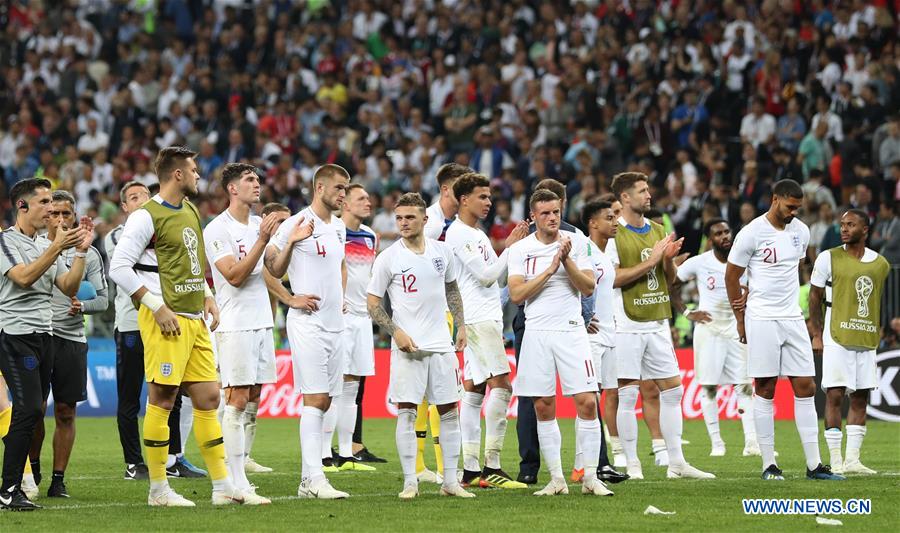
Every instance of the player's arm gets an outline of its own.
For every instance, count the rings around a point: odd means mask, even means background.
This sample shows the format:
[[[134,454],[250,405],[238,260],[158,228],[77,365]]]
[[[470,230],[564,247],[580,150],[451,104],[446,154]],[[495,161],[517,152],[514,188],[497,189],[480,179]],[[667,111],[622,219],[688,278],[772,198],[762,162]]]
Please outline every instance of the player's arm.
[[[737,322],[737,327],[741,342],[746,343],[746,338],[744,324],[745,308],[742,303],[743,297],[740,280],[747,268],[732,264],[730,259],[726,266],[725,280],[727,295]]]
[[[673,242],[674,238],[674,234],[669,234],[663,239],[657,242],[651,250],[651,254],[647,259],[636,265],[628,267],[622,267],[617,260],[616,275],[614,282],[614,288],[620,288],[630,284],[646,275],[659,264],[663,257],[667,246]]]
[[[77,232],[81,239],[75,246],[75,250],[74,259],[71,266],[66,273],[56,275],[55,283],[62,293],[70,297],[74,297],[77,293],[81,283],[84,278],[87,252],[90,248],[93,237],[93,223],[91,219],[87,217],[83,217],[80,222]]]
[[[298,243],[312,235],[314,228],[314,222],[311,220],[304,224],[304,217],[299,217],[296,225],[292,228],[286,228],[284,223],[279,229],[272,241],[267,247],[264,258],[264,262],[265,266],[274,277],[280,279],[285,275],[289,264],[292,251],[294,244]]]
[[[511,274],[508,279],[508,283],[510,298],[514,304],[521,305],[527,300],[532,298],[538,294],[558,268],[560,263],[558,255],[556,256],[550,266],[544,271],[533,279],[526,281],[523,275]]]
[[[592,270],[582,270],[578,264],[576,259],[572,257],[569,253],[564,254],[560,253],[560,260],[561,264],[565,269],[574,287],[586,297],[592,296],[595,286]]]
[[[14,246],[9,246],[9,253],[4,256],[5,268],[9,267],[5,274],[8,278],[21,288],[29,288],[52,266],[56,263],[57,259],[62,251],[72,247],[79,243],[81,238],[77,228],[69,230],[58,229],[55,239],[47,249],[34,261],[26,264]]]
[[[258,238],[249,251],[243,258],[237,259],[231,254],[225,255],[215,259],[214,264],[229,284],[235,287],[241,287],[250,275],[265,252],[268,244],[278,224],[278,213],[270,213],[261,221]],[[211,236],[205,240],[213,240]]]
[[[268,292],[280,302],[286,305],[290,305],[290,301],[292,296],[290,292],[284,287],[280,280],[271,275],[267,269],[263,269],[263,278],[267,288]]]
[[[467,341],[462,298],[456,280],[445,283],[445,293],[449,309],[453,318],[453,322],[457,331],[457,337],[456,348],[458,352],[464,349]]]
[[[410,353],[419,349],[413,341],[402,329],[397,326],[382,305],[382,297],[369,293],[367,295],[367,309],[372,320],[376,324],[391,336],[399,349],[404,352]]]
[[[830,253],[824,252],[817,257],[814,266],[810,279],[810,288],[808,300],[809,304],[810,329],[812,346],[814,353],[820,354],[823,347],[824,315],[823,306],[825,298],[825,287],[832,277],[831,266],[831,258]]]

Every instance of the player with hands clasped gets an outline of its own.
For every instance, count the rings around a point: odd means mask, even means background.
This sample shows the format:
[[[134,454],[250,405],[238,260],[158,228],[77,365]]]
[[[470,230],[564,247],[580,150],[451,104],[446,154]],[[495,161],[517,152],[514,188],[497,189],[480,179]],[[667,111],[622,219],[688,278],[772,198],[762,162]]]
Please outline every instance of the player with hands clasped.
[[[451,250],[443,243],[424,237],[423,230],[426,220],[426,204],[418,193],[407,193],[399,198],[395,207],[395,215],[401,239],[382,252],[375,260],[368,289],[367,306],[372,320],[392,336],[389,400],[398,407],[396,439],[404,480],[404,489],[398,496],[402,499],[414,499],[418,494],[418,480],[416,474],[416,438],[415,431],[416,407],[426,398],[439,412],[444,471],[441,495],[471,498],[476,496],[460,487],[456,474],[461,444],[460,428],[457,404],[459,400],[458,361],[454,351],[465,350],[467,337],[462,298],[457,284],[458,270]],[[458,331],[455,348],[446,322],[445,312],[448,308],[452,314]],[[393,316],[389,316],[381,303],[387,292],[393,311]]]

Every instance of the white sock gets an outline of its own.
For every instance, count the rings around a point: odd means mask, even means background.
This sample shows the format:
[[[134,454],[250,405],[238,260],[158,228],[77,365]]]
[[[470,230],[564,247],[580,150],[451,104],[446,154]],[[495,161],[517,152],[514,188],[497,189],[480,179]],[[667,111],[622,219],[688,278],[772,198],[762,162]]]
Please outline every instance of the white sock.
[[[480,465],[479,461],[481,442],[481,412],[484,399],[484,395],[479,393],[467,391],[463,393],[460,405],[459,419],[462,443],[463,457],[463,469],[470,471],[480,471]]]
[[[244,447],[246,457],[250,457],[257,430],[257,415],[259,406],[259,402],[247,402],[244,412],[244,433],[245,443]]]
[[[842,455],[843,431],[839,428],[829,428],[824,431],[824,436],[829,450],[831,466],[835,466],[839,465],[843,462]],[[849,451],[849,444],[848,446],[848,453]]]
[[[174,454],[169,454],[167,457],[166,468],[172,468],[177,460],[177,456]]]
[[[461,444],[461,438],[459,414],[456,408],[454,408],[440,416],[440,445],[443,456],[444,470],[443,474],[445,486],[451,486],[458,483],[457,474]]]
[[[619,389],[619,404],[616,418],[620,441],[628,463],[639,463],[639,459],[637,453],[637,448],[638,428],[635,410],[639,389],[638,385],[629,385]]]
[[[219,388],[219,403],[217,409],[217,418],[219,422],[220,426],[222,426],[224,414],[224,409],[227,404],[227,402],[224,388]]]
[[[223,492],[227,494],[233,494],[235,491],[235,487],[230,478],[226,476],[226,477],[216,480],[212,480],[212,488],[213,492]]]
[[[777,464],[775,460],[775,435],[774,412],[773,400],[764,398],[756,395],[753,402],[754,419],[758,442],[761,453],[763,465],[763,469],[768,468],[768,466]]]
[[[846,458],[847,462],[859,460],[861,446],[867,431],[866,426],[862,425],[846,425],[847,437],[847,441]]]
[[[179,420],[181,444],[182,455],[184,454],[188,440],[192,430],[193,416],[193,407],[191,399],[186,396],[182,396],[182,403]]]
[[[169,482],[165,478],[159,481],[150,481],[150,494],[155,496],[163,493],[168,491],[169,487]]]
[[[504,442],[508,423],[507,412],[512,395],[509,389],[496,388],[491,390],[485,411],[485,456],[484,460],[486,468],[501,469],[500,456]]]
[[[574,454],[573,469],[576,470],[582,470],[584,467],[583,451],[581,447],[581,439],[578,438],[578,427],[576,423],[575,456]]]
[[[745,440],[745,445],[750,444],[755,445],[757,440],[752,409],[752,389],[749,385],[743,384],[739,384],[734,386],[738,399],[738,407],[741,419]]]
[[[586,483],[596,478],[599,461],[599,455],[601,446],[602,432],[600,421],[596,418],[589,420],[577,418],[576,423],[576,442],[579,443],[582,451],[584,474],[584,480]]]
[[[344,381],[341,396],[337,399],[339,414],[337,422],[339,456],[347,458],[352,456],[352,438],[356,423],[357,413],[356,399],[359,387],[359,381]]]
[[[234,483],[238,489],[245,490],[251,487],[244,470],[245,456],[245,435],[243,421],[244,413],[232,405],[227,405],[223,411],[222,433],[226,456],[228,459],[227,468]]]
[[[710,439],[714,445],[722,441],[720,434],[718,406],[716,396],[716,389],[712,388],[711,390],[704,387],[700,394],[700,399],[703,416]]]
[[[398,409],[398,414],[395,435],[397,448],[402,471],[404,476],[404,484],[417,484],[417,479],[415,470],[415,466],[417,451],[417,444],[415,432],[415,421],[417,413],[416,409],[406,408]]]
[[[683,429],[683,418],[681,404],[684,388],[680,385],[660,392],[660,429],[665,441],[669,459],[669,465],[677,467],[684,465],[681,440]]]
[[[818,438],[818,420],[813,397],[803,398],[794,397],[795,417],[795,421],[806,459],[807,466],[809,470],[814,470],[821,462]]]
[[[322,459],[332,458],[332,453],[331,448],[333,440],[333,436],[337,422],[338,408],[337,404],[338,398],[333,398],[329,408],[325,413],[323,418],[321,444],[322,442],[321,455]]]
[[[556,418],[548,421],[537,420],[537,428],[540,450],[552,479],[563,479],[561,460],[561,448],[562,442],[560,430]]]
[[[610,435],[609,442],[613,455],[623,454],[624,452],[623,447],[621,443],[618,435],[614,436]]]
[[[320,409],[310,406],[303,406],[300,423],[300,434],[302,461],[302,469],[301,478],[315,481],[320,478],[324,478],[323,468],[321,459],[322,441],[322,430],[324,414]]]

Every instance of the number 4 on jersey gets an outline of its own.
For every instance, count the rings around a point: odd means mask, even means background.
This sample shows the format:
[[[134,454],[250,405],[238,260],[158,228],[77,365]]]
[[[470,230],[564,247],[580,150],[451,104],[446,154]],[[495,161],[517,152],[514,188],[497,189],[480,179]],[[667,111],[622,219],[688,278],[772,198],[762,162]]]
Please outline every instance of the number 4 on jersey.
[[[325,247],[318,242],[318,240],[315,241],[317,251],[317,255],[319,255],[323,257],[326,257],[326,251]]]

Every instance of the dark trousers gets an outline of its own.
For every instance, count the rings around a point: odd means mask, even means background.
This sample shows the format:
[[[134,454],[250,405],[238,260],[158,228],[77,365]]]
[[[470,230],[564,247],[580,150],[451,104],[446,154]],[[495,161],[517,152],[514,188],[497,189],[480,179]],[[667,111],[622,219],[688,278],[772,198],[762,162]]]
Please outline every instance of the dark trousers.
[[[36,424],[42,418],[42,404],[49,396],[52,364],[52,355],[50,351],[50,335],[45,333],[36,333],[21,335],[13,335],[0,331],[0,367],[12,397],[13,406],[9,433],[3,438],[4,444],[2,486],[0,490],[5,491],[20,484]]]
[[[540,469],[540,454],[539,441],[537,433],[537,420],[532,397],[518,397],[517,432],[519,444],[520,466],[520,475],[537,475]],[[515,358],[518,366],[522,340],[524,335],[525,325],[524,311],[521,306],[513,321]],[[607,452],[607,448],[600,409],[600,404],[598,399],[597,413],[601,426],[601,446],[598,465],[600,468],[610,465]]]
[[[116,354],[117,388],[118,403],[117,408],[117,423],[119,436],[125,462],[129,464],[143,464],[140,436],[138,426],[138,417],[141,407],[140,402],[142,390],[145,380],[143,354],[143,345],[139,331],[132,331],[120,332],[115,330]]]
[[[355,426],[352,438],[352,442],[360,444],[363,444],[362,436],[363,416],[362,408],[364,392],[364,387],[366,379],[366,376],[361,376],[359,382],[359,386],[356,399],[357,409],[356,425]]]

